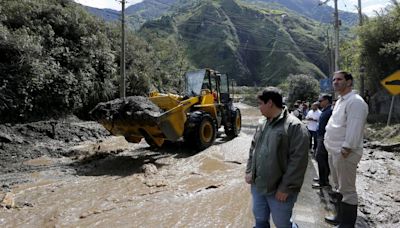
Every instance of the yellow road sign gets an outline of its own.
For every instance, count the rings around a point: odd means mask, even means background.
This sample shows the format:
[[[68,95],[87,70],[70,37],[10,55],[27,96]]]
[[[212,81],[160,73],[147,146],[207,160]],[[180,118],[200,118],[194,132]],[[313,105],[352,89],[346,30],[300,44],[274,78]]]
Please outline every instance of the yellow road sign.
[[[382,80],[381,83],[392,95],[396,95],[400,94],[400,70],[399,70]]]

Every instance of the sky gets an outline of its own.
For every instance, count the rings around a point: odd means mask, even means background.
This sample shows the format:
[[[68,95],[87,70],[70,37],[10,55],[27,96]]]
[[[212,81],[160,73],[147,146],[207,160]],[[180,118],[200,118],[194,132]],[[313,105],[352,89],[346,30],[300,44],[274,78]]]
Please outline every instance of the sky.
[[[117,10],[121,10],[121,0],[73,0],[76,2],[80,3],[80,4],[89,6],[97,8],[107,8]],[[141,0],[127,0],[127,1],[126,7],[138,3],[143,1]]]
[[[379,11],[391,3],[391,0],[361,0],[362,11],[363,13],[369,15],[367,16],[371,16],[375,15],[374,11]],[[338,7],[340,10],[353,12],[357,12],[358,0],[338,0]],[[331,1],[327,4],[333,7],[333,0],[329,0]]]
[[[117,10],[121,10],[120,0],[75,0],[75,2],[85,5],[97,8],[108,8]],[[391,0],[362,0],[362,9],[363,13],[373,17],[374,11],[378,11],[386,6],[390,4]],[[358,0],[338,0],[338,5],[339,9],[346,11],[357,12],[356,6],[358,5]],[[138,3],[143,1],[141,0],[127,0],[126,6],[132,5]],[[330,0],[329,5],[333,6],[333,0]],[[324,1],[326,0],[321,0]]]

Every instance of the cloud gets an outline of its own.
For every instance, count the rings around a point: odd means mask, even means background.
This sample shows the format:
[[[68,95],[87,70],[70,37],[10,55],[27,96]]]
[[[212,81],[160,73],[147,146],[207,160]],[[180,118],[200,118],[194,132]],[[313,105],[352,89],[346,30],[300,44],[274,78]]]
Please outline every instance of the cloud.
[[[74,1],[83,5],[89,6],[97,8],[108,8],[112,9],[119,10],[121,9],[121,5],[120,1],[114,0],[76,0]],[[126,6],[132,5],[143,1],[141,0],[127,0],[127,2]]]
[[[371,16],[375,15],[374,11],[376,11],[380,12],[381,9],[383,9],[391,3],[391,0],[362,0],[362,9],[363,13],[369,15],[367,16]],[[338,1],[338,6],[340,10],[342,10],[356,13],[357,12],[358,0],[347,0],[343,1]],[[333,1],[331,1],[327,4],[333,7]]]
[[[375,11],[380,12],[387,6],[389,5],[388,3],[384,4],[386,3],[378,3],[380,4],[376,4],[365,7],[363,7],[363,13],[369,16],[374,16],[375,14],[376,16]]]

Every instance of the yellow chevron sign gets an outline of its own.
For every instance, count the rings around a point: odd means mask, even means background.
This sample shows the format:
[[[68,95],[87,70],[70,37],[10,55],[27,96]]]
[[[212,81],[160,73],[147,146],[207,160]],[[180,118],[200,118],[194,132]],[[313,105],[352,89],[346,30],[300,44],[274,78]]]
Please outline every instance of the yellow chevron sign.
[[[381,83],[392,95],[396,95],[400,94],[400,70],[399,70],[382,80]]]

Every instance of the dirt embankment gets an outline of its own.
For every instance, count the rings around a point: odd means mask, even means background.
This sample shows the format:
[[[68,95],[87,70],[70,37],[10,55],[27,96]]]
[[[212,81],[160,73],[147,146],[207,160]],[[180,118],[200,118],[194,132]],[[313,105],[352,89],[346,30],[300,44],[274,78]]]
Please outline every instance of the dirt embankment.
[[[94,122],[85,122],[80,120],[73,116],[71,117],[59,120],[54,120],[12,125],[10,124],[0,125],[0,173],[9,173],[21,171],[27,171],[30,169],[29,165],[24,165],[24,161],[46,156],[48,157],[59,158],[63,156],[72,156],[74,146],[86,141],[101,140],[111,134],[98,124]],[[150,120],[158,117],[162,110],[147,98],[140,96],[133,96],[123,99],[118,99],[108,102],[98,104],[91,112],[92,117],[97,120],[105,119],[110,120]]]
[[[400,124],[388,126],[384,124],[374,124],[372,125],[367,125],[365,132],[365,138],[367,141],[366,146],[372,149],[379,149],[390,152],[400,153]]]
[[[102,139],[110,135],[109,132],[102,128],[95,122],[83,122],[75,117],[71,117],[60,120],[54,120],[12,125],[10,124],[0,125],[0,173],[11,173],[29,171],[32,167],[23,162],[45,156],[53,158],[58,158],[71,155],[71,147],[88,140],[97,140]]]

